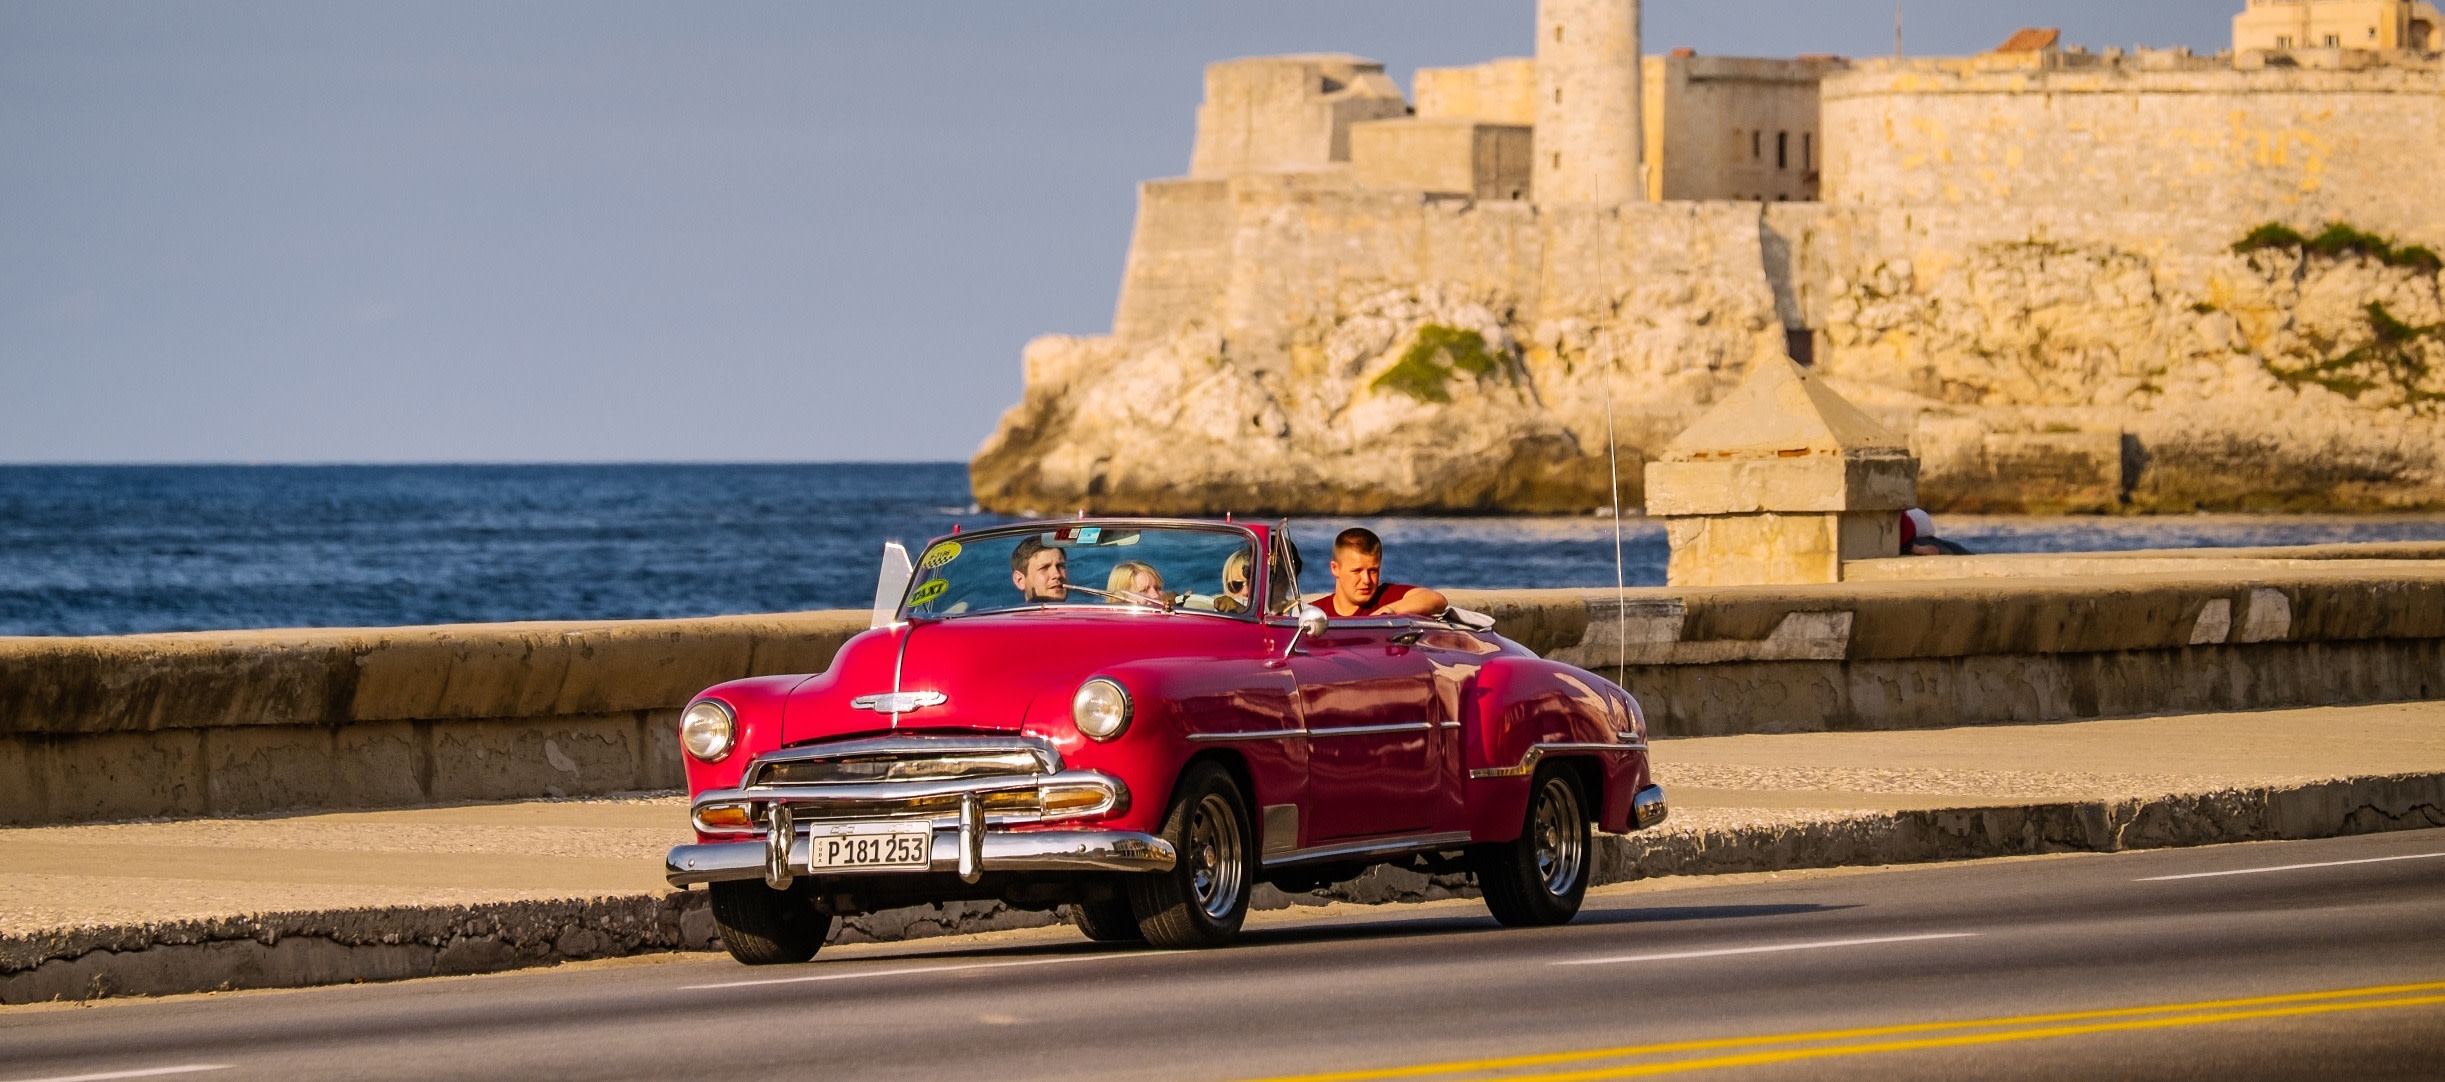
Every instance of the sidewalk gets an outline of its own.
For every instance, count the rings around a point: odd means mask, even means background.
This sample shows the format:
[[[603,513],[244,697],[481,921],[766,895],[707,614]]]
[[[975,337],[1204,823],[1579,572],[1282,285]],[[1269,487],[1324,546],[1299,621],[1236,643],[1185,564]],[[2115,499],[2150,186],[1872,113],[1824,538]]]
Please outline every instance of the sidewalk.
[[[477,950],[437,969],[492,968],[594,954],[701,945],[711,932],[700,891],[671,900],[660,874],[664,849],[687,838],[684,797],[666,795],[250,818],[0,829],[0,1001],[22,1001],[8,986],[87,954],[245,939],[273,948],[282,936],[324,937],[323,925],[345,924],[387,946],[425,940],[438,952],[491,933],[526,947]],[[2245,808],[2341,779],[2445,786],[2445,702],[2412,703],[1926,731],[1760,735],[1658,741],[1653,754],[1674,809],[1670,822],[1608,848],[1600,880],[1647,874],[1909,861],[2066,848],[2199,844],[2302,812]],[[859,919],[848,937],[887,938],[1049,920],[984,904]],[[2368,822],[2351,792],[2326,786],[2310,825],[2281,828],[2305,836],[2439,823],[2424,796]],[[1446,895],[1451,887],[1401,872],[1355,891],[1360,901]],[[2153,819],[2143,799],[2173,794],[2192,802]],[[579,918],[606,931],[571,943],[563,925]],[[607,899],[586,907],[507,905],[569,899]],[[413,975],[420,963],[409,957],[375,975]],[[2125,839],[2123,828],[2144,819],[2161,833]],[[2095,821],[2122,816],[2101,845]],[[1920,815],[1951,810],[1986,816],[1981,820]],[[79,969],[106,970],[105,959],[84,959]],[[2260,825],[2233,827],[2236,814]]]

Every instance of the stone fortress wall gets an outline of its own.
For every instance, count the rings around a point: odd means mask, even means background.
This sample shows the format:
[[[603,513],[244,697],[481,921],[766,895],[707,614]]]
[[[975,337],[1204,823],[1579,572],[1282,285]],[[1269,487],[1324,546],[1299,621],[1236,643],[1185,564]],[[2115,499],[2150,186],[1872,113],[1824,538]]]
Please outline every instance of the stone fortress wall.
[[[1243,59],[1212,66],[1189,176],[1145,182],[1111,335],[1038,339],[1026,351],[1026,394],[973,460],[977,499],[997,511],[1581,511],[1608,505],[1607,431],[1621,448],[1624,500],[1638,502],[1640,467],[1761,356],[1791,355],[1913,442],[1929,507],[1994,510],[2184,510],[2203,507],[2377,508],[2445,505],[2445,301],[2433,252],[2445,248],[2437,175],[2445,164],[2445,67],[2435,53],[2309,48],[2196,58],[2178,50],[2090,53],[2040,44],[1975,57],[1857,62],[1656,56],[1632,68],[1638,13],[1632,0],[1550,0],[1539,7],[1538,57],[1419,72],[1412,106],[1372,60],[1333,55]]]

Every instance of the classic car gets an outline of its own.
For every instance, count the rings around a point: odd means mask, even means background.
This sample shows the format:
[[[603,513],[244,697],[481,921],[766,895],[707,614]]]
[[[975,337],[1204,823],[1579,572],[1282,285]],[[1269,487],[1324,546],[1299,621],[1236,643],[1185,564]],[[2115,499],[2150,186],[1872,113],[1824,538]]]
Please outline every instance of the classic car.
[[[914,559],[888,545],[872,628],[846,641],[824,673],[739,679],[704,690],[679,722],[697,841],[670,850],[665,871],[672,885],[709,884],[711,909],[728,952],[749,965],[807,961],[840,915],[947,900],[996,899],[1031,910],[1068,905],[1085,936],[1176,949],[1220,945],[1237,936],[1257,884],[1308,892],[1385,864],[1473,875],[1493,916],[1504,925],[1555,925],[1576,915],[1589,882],[1591,829],[1627,833],[1665,818],[1664,792],[1651,781],[1643,715],[1631,694],[1591,672],[1545,659],[1496,633],[1487,617],[1455,608],[1442,617],[1332,620],[1297,594],[1298,551],[1282,529],[1247,523],[1079,517],[938,537]]]

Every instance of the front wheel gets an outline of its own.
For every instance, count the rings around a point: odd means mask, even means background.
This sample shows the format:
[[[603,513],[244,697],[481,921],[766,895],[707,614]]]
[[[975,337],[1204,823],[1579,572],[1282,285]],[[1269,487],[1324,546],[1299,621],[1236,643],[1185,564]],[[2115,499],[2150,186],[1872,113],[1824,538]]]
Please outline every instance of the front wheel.
[[[758,879],[710,883],[711,909],[723,946],[737,961],[750,965],[803,963],[815,955],[830,933],[833,917],[817,909],[809,898],[795,891],[771,889]]]
[[[1077,926],[1088,939],[1098,942],[1137,942],[1143,938],[1128,900],[1124,897],[1095,900],[1077,903],[1072,907]]]
[[[1245,800],[1228,772],[1208,762],[1184,773],[1164,823],[1163,836],[1173,844],[1179,859],[1170,871],[1132,876],[1128,884],[1128,900],[1140,933],[1149,946],[1171,949],[1219,947],[1235,938],[1244,921],[1253,887],[1254,851]]]
[[[1521,834],[1514,841],[1470,846],[1469,855],[1485,902],[1498,923],[1512,927],[1555,925],[1569,922],[1580,909],[1588,884],[1591,831],[1586,800],[1574,775],[1567,768],[1547,767],[1535,776]]]

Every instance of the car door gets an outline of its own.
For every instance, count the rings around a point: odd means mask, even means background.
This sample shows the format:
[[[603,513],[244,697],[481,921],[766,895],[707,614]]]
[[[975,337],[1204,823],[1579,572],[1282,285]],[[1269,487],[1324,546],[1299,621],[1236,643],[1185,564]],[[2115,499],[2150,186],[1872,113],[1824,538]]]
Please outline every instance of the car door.
[[[1431,660],[1414,646],[1416,636],[1409,620],[1370,620],[1334,622],[1324,634],[1305,638],[1289,662],[1309,743],[1310,841],[1327,843],[1427,832],[1437,825],[1450,794],[1442,774],[1440,751],[1456,740],[1437,725]]]

